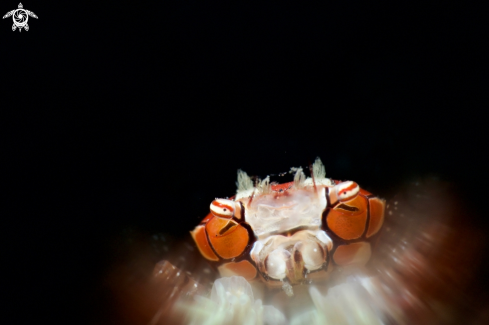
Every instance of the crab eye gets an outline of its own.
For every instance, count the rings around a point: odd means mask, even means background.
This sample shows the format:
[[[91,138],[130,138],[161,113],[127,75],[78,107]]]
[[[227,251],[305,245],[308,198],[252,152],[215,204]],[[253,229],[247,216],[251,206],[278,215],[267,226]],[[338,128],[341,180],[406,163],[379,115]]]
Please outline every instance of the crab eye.
[[[235,202],[230,200],[224,199],[216,199],[211,203],[210,208],[211,213],[215,216],[225,218],[231,218],[234,216],[235,206]]]
[[[359,192],[359,188],[358,184],[352,181],[347,181],[339,184],[335,186],[336,188],[338,199],[340,201],[347,201],[353,199]]]

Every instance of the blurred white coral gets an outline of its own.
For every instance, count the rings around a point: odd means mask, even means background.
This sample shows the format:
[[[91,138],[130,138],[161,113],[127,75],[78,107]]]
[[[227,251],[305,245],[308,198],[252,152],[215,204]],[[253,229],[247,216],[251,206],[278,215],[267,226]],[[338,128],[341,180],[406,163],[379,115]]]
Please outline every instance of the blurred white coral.
[[[366,290],[364,282],[370,280],[365,280],[360,282],[352,281],[338,285],[329,289],[326,295],[323,296],[316,287],[310,287],[309,292],[316,308],[301,314],[293,316],[289,325],[307,324],[336,325],[379,325],[383,324],[381,317],[382,313],[380,313],[370,293]]]
[[[211,294],[210,299],[202,296],[195,296],[195,303],[190,305],[183,306],[187,313],[187,324],[192,325],[196,324],[203,325],[214,325],[235,324],[258,325],[264,324],[273,325],[279,325],[286,324],[286,318],[280,311],[271,306],[263,306],[261,299],[254,300],[253,292],[250,285],[243,277],[235,276],[217,279],[214,283]]]
[[[344,283],[328,289],[327,294],[323,295],[316,287],[310,286],[309,294],[314,304],[310,310],[291,316],[290,323],[279,310],[272,306],[264,306],[260,299],[254,300],[251,285],[242,277],[234,276],[219,279],[215,281],[209,298],[196,295],[194,304],[186,304],[182,306],[185,310],[187,315],[187,325],[213,325],[236,324],[257,325],[261,324],[278,325],[288,324],[293,325],[305,324],[310,325],[382,325],[387,315],[393,316],[391,303],[387,300],[387,296],[381,292],[377,277],[351,277]]]

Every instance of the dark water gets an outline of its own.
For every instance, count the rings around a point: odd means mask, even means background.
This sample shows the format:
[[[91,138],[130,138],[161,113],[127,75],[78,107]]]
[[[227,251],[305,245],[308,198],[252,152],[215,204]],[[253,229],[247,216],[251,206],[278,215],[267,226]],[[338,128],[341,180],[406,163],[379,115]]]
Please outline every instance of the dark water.
[[[289,2],[273,4],[230,4],[223,6],[211,3],[176,2],[129,5],[114,3],[57,6],[41,3],[23,4],[39,16],[39,20],[29,19],[30,31],[12,34],[10,21],[2,20],[0,56],[5,66],[2,79],[3,154],[6,201],[13,208],[3,215],[4,280],[10,303],[7,307],[19,324],[27,317],[74,323],[110,324],[119,307],[111,295],[111,275],[116,266],[131,264],[141,277],[151,273],[154,264],[165,256],[172,243],[183,239],[207,212],[209,203],[215,198],[234,195],[237,168],[259,177],[288,171],[291,166],[306,166],[319,155],[325,164],[327,177],[354,180],[366,189],[390,200],[405,184],[431,176],[453,185],[462,208],[464,225],[484,233],[489,229],[485,211],[487,174],[486,161],[485,97],[480,79],[485,73],[482,57],[482,36],[486,30],[479,8],[452,4],[401,5],[363,4],[306,4]],[[487,283],[482,273],[487,269],[487,246],[483,243],[471,246],[478,256],[478,263],[462,276],[474,278],[466,292],[480,310],[487,306]],[[471,231],[465,231],[463,240],[471,240]],[[15,2],[2,10],[14,10]]]

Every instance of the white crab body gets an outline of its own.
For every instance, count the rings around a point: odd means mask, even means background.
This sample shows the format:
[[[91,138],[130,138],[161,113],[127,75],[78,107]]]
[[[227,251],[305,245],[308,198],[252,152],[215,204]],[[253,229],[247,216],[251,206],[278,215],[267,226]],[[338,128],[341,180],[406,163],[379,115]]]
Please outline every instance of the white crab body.
[[[261,195],[255,198],[250,204],[246,204],[249,200],[243,200],[247,208],[247,221],[251,226],[255,234],[259,239],[263,239],[273,234],[286,233],[298,228],[319,229],[321,222],[322,214],[327,205],[324,187],[317,192],[312,187],[297,190],[294,195],[282,196],[277,196],[271,193],[267,195]]]

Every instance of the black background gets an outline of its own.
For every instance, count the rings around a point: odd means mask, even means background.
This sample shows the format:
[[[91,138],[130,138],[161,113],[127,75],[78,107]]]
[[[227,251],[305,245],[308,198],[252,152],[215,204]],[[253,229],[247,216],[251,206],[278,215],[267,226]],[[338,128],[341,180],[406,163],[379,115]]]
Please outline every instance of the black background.
[[[0,31],[2,139],[6,201],[13,209],[2,215],[2,248],[4,280],[11,303],[21,306],[14,316],[19,323],[28,314],[74,323],[103,318],[99,285],[114,261],[114,248],[128,230],[148,235],[162,233],[183,236],[207,213],[209,203],[215,198],[234,195],[237,168],[259,176],[288,171],[291,166],[304,166],[321,156],[329,178],[356,180],[360,185],[389,199],[401,183],[429,174],[456,184],[468,202],[484,210],[489,175],[486,157],[487,71],[482,50],[487,44],[486,12],[475,5],[448,3],[321,2],[278,1],[217,3],[208,1],[63,3],[23,2],[24,8],[35,12],[40,19],[29,18],[30,31],[11,32],[11,18],[2,20]],[[468,221],[479,227],[488,227],[483,213]],[[17,7],[17,2],[3,2],[1,15]]]

